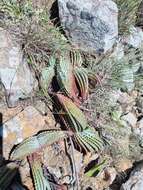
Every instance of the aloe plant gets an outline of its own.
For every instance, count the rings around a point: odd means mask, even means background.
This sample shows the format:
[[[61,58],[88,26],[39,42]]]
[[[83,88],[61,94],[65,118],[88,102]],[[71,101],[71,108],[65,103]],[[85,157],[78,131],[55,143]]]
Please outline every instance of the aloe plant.
[[[34,10],[30,1],[25,1],[22,3],[17,4],[17,0],[2,0],[2,4],[0,1],[0,6],[7,16],[4,20],[7,28],[14,27],[24,28],[24,32],[29,36],[23,36],[23,33],[18,32],[22,30],[16,30],[16,35],[18,35],[24,47],[23,51],[29,59],[29,64],[31,64],[32,68],[36,68],[36,73],[39,69],[36,64],[40,65],[40,72],[38,76],[41,76],[39,82],[45,98],[54,94],[60,106],[59,109],[65,114],[59,114],[67,130],[63,131],[59,130],[43,131],[31,137],[29,137],[15,147],[10,156],[10,160],[14,161],[21,160],[28,158],[36,190],[51,190],[50,185],[43,174],[41,160],[32,156],[43,149],[46,146],[50,145],[55,142],[62,140],[70,136],[74,143],[86,151],[98,151],[103,149],[103,143],[98,134],[88,123],[87,119],[83,111],[81,111],[80,106],[84,100],[87,100],[89,93],[90,80],[96,82],[96,77],[94,73],[83,66],[83,62],[82,57],[79,51],[69,48],[67,41],[61,33],[60,33],[58,28],[53,27],[50,20],[47,16],[47,12],[40,10]],[[18,167],[16,163],[11,163],[7,166],[13,167],[7,174],[7,170],[3,170],[0,174],[0,187],[7,188],[14,176],[15,172]],[[52,84],[54,80],[58,86],[58,90],[55,90]],[[37,24],[34,31],[34,27],[30,28],[32,24]],[[6,185],[6,177],[9,176],[8,183]],[[44,66],[41,71],[41,65],[45,65]],[[13,170],[13,174],[9,177],[11,173]],[[35,16],[37,20],[35,23]]]
[[[40,160],[39,156],[36,155],[38,154],[33,154],[28,157],[28,158],[30,165],[31,170],[33,179],[34,181],[35,190],[52,190],[50,186],[50,183],[49,182],[45,177],[43,173],[42,165]]]
[[[55,74],[59,87],[59,91],[53,93],[58,104],[60,110],[59,114],[67,130],[68,131],[54,130],[48,131],[44,131],[38,134],[33,136],[26,139],[15,148],[12,153],[10,157],[11,160],[20,160],[26,157],[30,158],[34,154],[39,151],[44,147],[62,139],[68,138],[70,136],[75,145],[86,152],[97,152],[103,149],[103,142],[96,131],[89,125],[85,116],[84,112],[80,110],[81,98],[85,101],[88,97],[89,91],[89,80],[95,81],[96,77],[93,72],[88,70],[82,66],[82,58],[77,53],[73,53],[71,58],[71,62],[67,57],[67,54],[63,55],[63,53],[57,60],[52,56],[49,61],[49,66],[42,73],[41,86],[43,86],[44,91],[48,91],[49,86]],[[35,189],[41,188],[42,189],[50,189],[49,183],[45,179],[43,175],[41,167],[41,163],[37,160],[30,160],[30,164],[34,179],[35,183]],[[60,113],[65,113],[61,115]]]

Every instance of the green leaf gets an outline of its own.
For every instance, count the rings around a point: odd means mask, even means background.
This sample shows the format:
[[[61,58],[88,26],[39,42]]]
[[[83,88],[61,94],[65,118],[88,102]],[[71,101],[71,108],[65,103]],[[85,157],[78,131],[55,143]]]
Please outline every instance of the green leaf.
[[[95,132],[92,128],[86,127],[88,128],[82,131],[83,132],[78,132],[74,135],[73,139],[77,144],[78,145],[79,143],[79,147],[80,146],[87,152],[98,152],[98,151],[103,149],[103,142],[99,136],[97,132]]]
[[[50,131],[44,131],[40,133],[37,135],[37,139],[41,147],[45,145],[47,145],[47,146],[52,144],[56,142],[64,139],[65,137],[66,139],[67,133],[66,131],[56,130],[52,130]]]
[[[55,74],[55,70],[54,68],[56,63],[56,59],[53,57],[51,57],[49,61],[49,67],[43,68],[42,72],[41,73],[41,82],[40,82],[42,90],[46,93],[47,92],[50,85]]]
[[[61,105],[62,110],[66,113],[60,116],[65,120],[65,121],[67,125],[67,127],[68,127],[72,130],[78,132],[80,132],[87,128],[88,124],[85,116],[83,112],[74,104],[72,100],[61,94],[56,94],[56,98],[57,97],[59,102]]]
[[[83,63],[82,57],[79,51],[71,51],[70,53],[70,57],[72,65],[75,67],[78,66],[76,67],[81,67]]]
[[[49,131],[45,131],[40,133],[35,136],[30,137],[21,142],[20,144],[16,146],[16,147],[13,151],[10,157],[13,160],[17,160],[22,159],[27,156],[37,151],[43,147],[43,146],[47,146],[52,144],[53,143],[65,138],[67,134],[66,132],[58,130],[51,130]]]
[[[60,89],[60,91],[64,93],[66,95],[72,97],[76,97],[77,91],[76,83],[75,82],[75,78],[73,72],[73,66],[70,61],[68,57],[64,56],[61,56],[59,61],[57,65],[57,79]]]
[[[81,67],[75,67],[74,70],[75,77],[77,82],[80,89],[80,93],[83,100],[86,100],[88,96],[88,91],[89,87],[88,80],[88,73],[86,69]]]
[[[33,179],[35,188],[35,190],[51,190],[51,189],[50,185],[48,181],[45,177],[43,173],[43,171],[40,160],[38,158],[37,159],[35,155],[33,156],[32,154],[29,159],[29,161],[31,169]]]
[[[30,137],[24,140],[18,145],[16,147],[13,151],[10,157],[13,160],[17,160],[22,159],[27,156],[33,153],[34,152],[36,152],[40,147],[40,145],[37,139],[37,136],[34,136]]]
[[[102,171],[103,171],[103,169],[106,165],[106,161],[108,160],[103,160],[102,162],[94,166],[87,172],[84,174],[88,177],[92,177],[96,174],[94,173],[98,173]]]

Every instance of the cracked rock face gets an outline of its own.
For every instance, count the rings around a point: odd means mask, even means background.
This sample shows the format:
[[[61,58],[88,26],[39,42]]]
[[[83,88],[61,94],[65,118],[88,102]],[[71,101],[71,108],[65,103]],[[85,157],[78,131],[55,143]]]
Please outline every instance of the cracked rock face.
[[[0,29],[0,80],[4,87],[8,105],[10,107],[14,107],[17,105],[19,98],[25,98],[30,96],[30,95],[36,87],[37,83],[25,60],[24,60],[22,52],[18,44],[15,44],[12,40],[11,36],[8,32],[1,28]]]
[[[120,190],[142,190],[143,188],[143,163],[142,163],[136,167],[131,173],[129,180],[125,183],[123,184]]]
[[[116,5],[113,1],[109,0],[58,0],[59,12],[59,16],[64,30],[65,30],[66,34],[70,39],[74,45],[86,51],[94,51],[98,53],[106,52],[106,51],[112,47],[118,34],[118,10]]]

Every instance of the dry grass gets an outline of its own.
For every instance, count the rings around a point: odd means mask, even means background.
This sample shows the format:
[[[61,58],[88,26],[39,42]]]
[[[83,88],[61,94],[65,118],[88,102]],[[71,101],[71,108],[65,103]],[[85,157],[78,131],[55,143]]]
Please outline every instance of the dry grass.
[[[119,27],[119,33],[120,35],[124,35],[129,33],[129,28],[131,25],[135,25],[136,24],[137,16],[138,9],[140,4],[142,0],[113,0],[117,3],[119,11],[119,18],[118,16],[119,20],[118,19]]]

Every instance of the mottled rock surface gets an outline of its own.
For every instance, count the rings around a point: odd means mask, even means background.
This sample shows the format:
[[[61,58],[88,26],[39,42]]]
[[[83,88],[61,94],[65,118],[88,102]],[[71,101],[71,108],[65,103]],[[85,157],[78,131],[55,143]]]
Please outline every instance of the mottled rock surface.
[[[12,39],[12,38],[8,32],[1,28],[0,29],[0,80],[5,88],[5,92],[8,104],[9,107],[13,107],[17,105],[19,98],[25,98],[30,96],[30,95],[36,87],[37,83],[25,60],[24,60],[22,52],[18,44],[15,44]]]
[[[106,51],[112,47],[118,34],[118,24],[117,20],[118,14],[118,10],[116,5],[113,1],[109,0],[58,0],[59,12],[61,23],[67,35],[75,46],[79,47],[84,50],[90,51],[102,52]]]
[[[49,115],[45,116],[42,116],[34,107],[30,106],[28,106],[22,111],[21,112],[18,108],[19,112],[18,113],[16,109],[14,110],[13,108],[13,112],[15,112],[15,116],[11,117],[9,117],[9,119],[3,123],[3,125],[1,129],[1,135],[3,138],[3,157],[7,159],[8,159],[9,154],[13,146],[19,143],[26,138],[36,134],[37,133],[42,130],[48,129],[46,123],[51,120],[53,121],[53,129],[55,123]],[[9,111],[10,116],[11,114],[11,108]],[[8,111],[7,109],[7,113],[8,115]]]
[[[141,28],[132,26],[131,28],[130,26],[130,34],[125,40],[126,43],[136,48],[141,47],[143,42],[143,32]]]
[[[122,186],[120,190],[142,190],[143,188],[143,164],[141,164],[137,166],[131,173],[129,180],[124,184]]]

